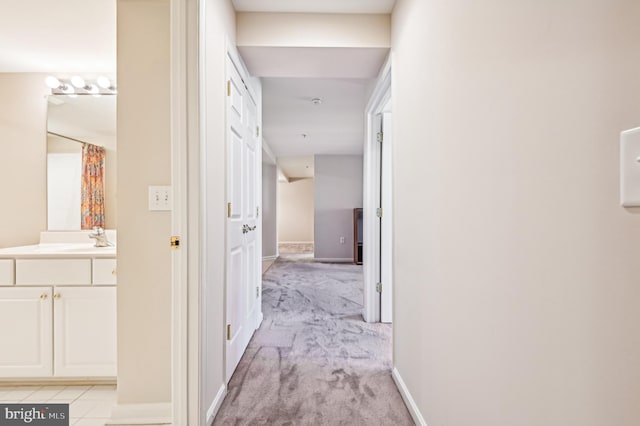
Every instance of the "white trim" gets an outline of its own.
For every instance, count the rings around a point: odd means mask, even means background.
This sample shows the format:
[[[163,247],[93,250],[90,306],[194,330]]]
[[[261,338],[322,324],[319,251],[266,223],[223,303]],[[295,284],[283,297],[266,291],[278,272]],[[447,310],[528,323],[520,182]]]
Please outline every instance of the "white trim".
[[[223,383],[220,387],[212,403],[206,413],[206,424],[211,425],[225,397],[227,393],[227,390]]]
[[[128,404],[117,405],[113,408],[111,418],[105,423],[108,425],[157,425],[172,424],[172,405],[169,401],[165,403],[150,403]]]
[[[380,230],[379,221],[375,214],[376,208],[380,207],[380,145],[376,139],[377,127],[380,121],[376,115],[382,111],[391,97],[391,53],[381,71],[381,72],[367,106],[363,162],[363,262],[364,296],[363,318],[367,322],[380,322],[380,294],[376,290],[376,285],[380,278]]]
[[[353,263],[353,258],[314,258],[314,261],[317,262],[338,263]]]
[[[187,92],[188,40],[190,32],[198,30],[189,28],[188,17],[187,0],[176,0],[171,3],[170,23],[171,27],[171,72],[170,80],[171,142],[172,206],[171,223],[172,235],[181,236],[181,248],[171,252],[171,287],[172,291],[171,304],[171,321],[172,325],[171,340],[171,403],[167,404],[169,408],[169,423],[186,425],[188,417],[188,401],[187,397],[188,375],[187,349],[188,315],[187,284],[188,250],[187,244],[188,216],[188,163],[187,152],[188,134],[187,105],[189,101]],[[142,417],[158,416],[158,409],[165,406],[158,407],[154,404],[150,413],[142,415]],[[139,405],[132,409],[144,412],[147,407]]]
[[[279,256],[278,255],[275,255],[271,256],[263,256],[262,259],[263,262],[266,261],[276,260]]]
[[[394,367],[392,371],[392,377],[397,386],[402,397],[416,425],[421,426],[427,426],[427,424],[410,392],[409,391],[405,383],[397,369]]]

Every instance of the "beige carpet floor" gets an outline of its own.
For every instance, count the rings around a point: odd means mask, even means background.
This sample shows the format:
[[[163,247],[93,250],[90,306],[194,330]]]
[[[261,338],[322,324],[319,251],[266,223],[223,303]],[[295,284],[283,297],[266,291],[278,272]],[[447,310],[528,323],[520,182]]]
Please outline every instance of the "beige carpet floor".
[[[214,425],[408,425],[414,424],[391,377],[391,327],[386,324],[367,324],[362,319],[362,266],[346,264],[328,264],[300,261],[279,260],[263,275],[263,305],[264,321],[253,337],[229,384],[229,391],[214,421]]]

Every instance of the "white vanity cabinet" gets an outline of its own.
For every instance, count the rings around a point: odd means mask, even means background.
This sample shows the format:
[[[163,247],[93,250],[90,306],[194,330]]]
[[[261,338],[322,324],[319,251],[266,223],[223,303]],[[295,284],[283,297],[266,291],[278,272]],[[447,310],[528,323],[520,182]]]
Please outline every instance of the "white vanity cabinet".
[[[7,249],[0,250],[0,379],[23,378],[110,378],[117,376],[116,325],[116,259],[111,257],[82,256],[78,254],[71,255],[42,254],[42,248],[29,253],[26,248],[16,248],[14,258],[8,258]]]
[[[53,321],[54,375],[58,377],[116,376],[116,288],[104,286],[100,287],[79,287],[55,287],[53,295]]]
[[[0,354],[0,377],[44,377],[52,375],[52,287],[0,287],[0,339],[2,340]]]

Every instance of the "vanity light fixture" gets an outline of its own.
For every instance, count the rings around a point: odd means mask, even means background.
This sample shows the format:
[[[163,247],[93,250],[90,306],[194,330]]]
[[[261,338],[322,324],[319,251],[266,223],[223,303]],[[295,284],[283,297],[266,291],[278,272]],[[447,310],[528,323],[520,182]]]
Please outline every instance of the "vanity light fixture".
[[[48,76],[45,80],[46,85],[52,89],[52,94],[62,94],[71,96],[84,95],[92,95],[96,97],[106,94],[116,94],[116,88],[114,83],[105,76],[101,76],[97,79],[93,81],[84,79],[83,77],[76,75],[69,79],[60,79],[54,76]]]
[[[72,85],[79,89],[85,89],[87,86],[85,80],[81,77],[76,75],[71,78],[71,81]]]

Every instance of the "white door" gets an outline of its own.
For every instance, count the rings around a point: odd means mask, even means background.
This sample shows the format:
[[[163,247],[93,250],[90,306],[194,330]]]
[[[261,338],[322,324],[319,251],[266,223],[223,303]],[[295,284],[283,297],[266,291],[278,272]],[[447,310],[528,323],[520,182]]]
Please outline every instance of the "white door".
[[[0,288],[0,337],[2,341],[0,353],[0,377],[46,377],[52,375],[52,292],[50,287],[13,287],[9,288]]]
[[[381,238],[380,247],[381,251],[380,266],[380,273],[382,286],[381,291],[381,322],[389,323],[392,322],[392,297],[393,285],[392,262],[392,175],[392,125],[390,112],[386,112],[382,114],[382,130],[383,138],[381,152],[381,191],[380,195],[382,211],[381,226],[381,230],[380,234]]]
[[[226,380],[229,381],[252,336],[257,324],[260,307],[258,303],[260,283],[258,249],[257,245],[258,223],[257,219],[258,209],[258,156],[261,152],[256,104],[250,95],[239,73],[232,62],[228,59],[227,134],[228,169],[227,174],[228,219],[227,226],[227,276],[226,315],[227,319],[226,368]]]
[[[117,345],[116,330],[116,287],[100,286],[102,287],[54,287],[54,322],[53,326],[54,340],[54,376],[59,377],[107,377],[116,376]]]

